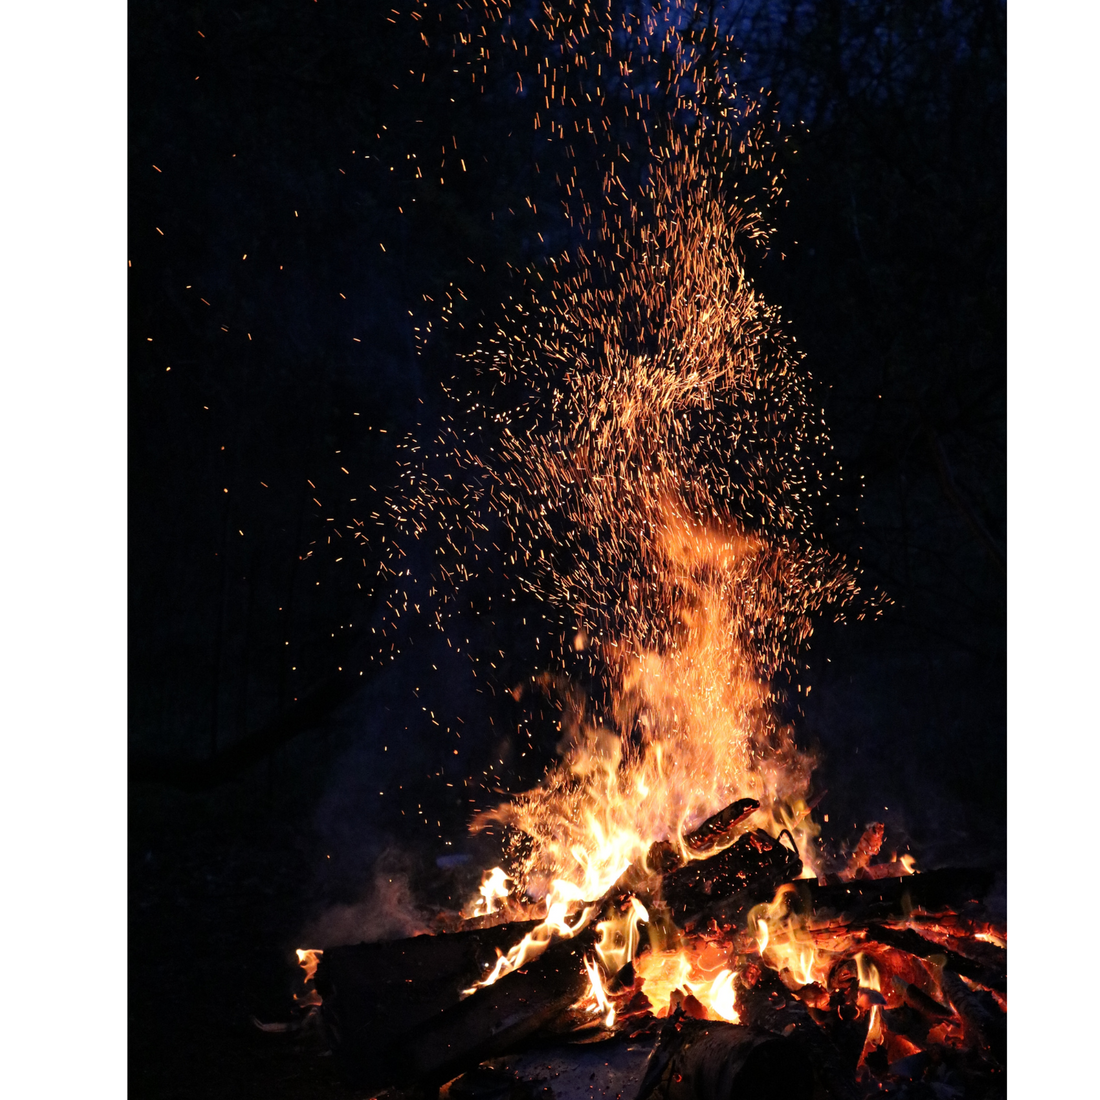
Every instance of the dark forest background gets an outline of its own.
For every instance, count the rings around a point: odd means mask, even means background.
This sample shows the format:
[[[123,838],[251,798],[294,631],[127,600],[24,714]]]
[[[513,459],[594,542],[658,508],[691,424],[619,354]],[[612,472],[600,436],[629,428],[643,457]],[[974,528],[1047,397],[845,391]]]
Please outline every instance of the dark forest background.
[[[472,800],[462,781],[492,766],[504,786],[534,779],[553,751],[529,699],[515,701],[510,688],[538,670],[550,624],[533,601],[489,631],[472,613],[463,626],[474,649],[502,653],[492,681],[472,681],[426,618],[410,617],[399,659],[380,661],[376,634],[386,599],[375,556],[348,537],[397,486],[401,442],[431,437],[442,381],[458,370],[445,341],[418,359],[412,337],[454,285],[462,289],[459,318],[495,309],[506,291],[508,265],[527,265],[571,242],[554,201],[555,148],[532,130],[529,105],[501,84],[480,87],[441,45],[425,48],[419,23],[382,5],[278,0],[230,5],[151,2],[130,9],[130,475],[131,1085],[136,1096],[241,1095],[262,1079],[268,1096],[339,1090],[323,1067],[259,1045],[247,1016],[284,1013],[291,979],[286,955],[308,929],[356,935],[384,883],[426,893],[463,889],[477,861],[464,827]],[[847,478],[834,540],[892,600],[881,620],[819,627],[803,678],[814,690],[791,705],[803,741],[821,749],[822,809],[839,835],[876,818],[925,864],[1005,859],[1005,6],[998,2],[793,1],[715,6],[739,31],[739,51],[722,58],[751,90],[764,87],[790,141],[780,146],[786,180],[772,247],[753,272],[768,299],[780,305],[806,355]],[[402,926],[395,906],[372,918],[383,932]],[[455,5],[429,9],[457,26],[465,16]]]

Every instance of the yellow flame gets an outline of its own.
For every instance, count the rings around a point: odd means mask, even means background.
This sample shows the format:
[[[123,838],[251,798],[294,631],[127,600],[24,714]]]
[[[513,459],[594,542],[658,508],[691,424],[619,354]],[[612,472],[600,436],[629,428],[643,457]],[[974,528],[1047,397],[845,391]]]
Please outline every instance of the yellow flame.
[[[510,879],[500,867],[495,867],[488,871],[484,872],[479,889],[480,895],[469,912],[469,916],[479,916],[491,914],[499,908],[497,902],[511,895]]]
[[[748,914],[748,926],[753,929],[760,958],[769,966],[779,972],[787,982],[795,987],[803,987],[814,982],[824,984],[835,956],[820,947],[799,907],[797,887],[792,884],[784,884],[777,891],[772,901],[755,906]]]
[[[315,975],[323,950],[319,949],[297,949],[296,954],[299,964],[305,972],[304,981],[308,982],[312,981]]]
[[[756,935],[758,946],[758,952],[762,958],[767,948],[769,937],[769,933],[767,921],[762,918],[756,918]]]
[[[739,1022],[736,1004],[735,974],[728,964],[728,951],[713,943],[696,943],[686,945],[674,951],[644,953],[635,960],[636,973],[642,979],[643,990],[656,1011],[666,1010],[675,991],[690,993],[706,1010],[708,1018]]]
[[[590,995],[596,1003],[589,1010],[594,1013],[605,1013],[604,1025],[609,1028],[614,1025],[616,1012],[614,1004],[606,993],[602,981],[601,969],[597,961],[586,957],[584,963],[590,984]]]
[[[570,911],[582,898],[576,887],[565,881],[555,880],[546,896],[547,913],[543,921],[505,954],[501,954],[488,976],[463,992],[469,994],[475,992],[477,988],[492,985],[502,977],[542,954],[556,936],[570,939],[587,926],[596,910],[595,906],[586,906],[572,925],[568,921]]]
[[[871,990],[877,993],[881,993],[881,980],[879,970],[871,958],[861,951],[855,957],[858,979],[860,988]],[[868,1031],[861,1056],[861,1060],[874,1047],[882,1043],[883,1035],[880,1005],[876,1003],[871,1005],[869,1016]]]
[[[739,1015],[735,1007],[736,997],[736,990],[734,984],[735,973],[728,969],[723,971],[714,979],[709,992],[709,1001],[714,1010],[721,1018],[731,1022],[739,1022]]]
[[[629,900],[629,905],[623,913],[600,922],[596,926],[599,937],[596,947],[597,955],[609,975],[614,975],[634,958],[639,941],[638,924],[649,920],[649,914],[642,903],[633,894]]]

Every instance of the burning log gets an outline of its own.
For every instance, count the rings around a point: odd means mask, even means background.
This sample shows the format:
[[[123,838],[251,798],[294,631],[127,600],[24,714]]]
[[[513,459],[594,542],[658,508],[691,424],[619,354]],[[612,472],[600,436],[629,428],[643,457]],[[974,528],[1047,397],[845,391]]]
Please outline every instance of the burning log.
[[[456,981],[468,984],[474,971],[451,970],[431,981],[428,976],[433,958],[483,957],[483,933],[456,933],[419,937],[397,943],[362,945],[326,951],[318,968],[317,986],[322,996],[322,1013],[343,1075],[354,1084],[368,1088],[418,1083],[441,1083],[485,1059],[500,1054],[529,1037],[581,997],[587,984],[582,956],[594,946],[594,935],[587,929],[572,940],[557,940],[539,957],[537,966],[518,969],[462,1000]],[[369,967],[389,949],[422,976],[417,980],[379,982]],[[452,948],[447,941],[474,936],[473,944]],[[517,933],[514,925],[486,931]],[[401,972],[396,960],[388,966],[391,976]]]
[[[708,909],[709,904],[720,899],[752,898],[752,903],[768,898],[780,884],[797,879],[803,867],[792,840],[790,848],[758,829],[741,837],[732,845],[711,858],[693,861],[664,875],[662,886],[662,895],[677,922],[693,923],[688,918]]]
[[[883,823],[874,823],[867,828],[849,861],[845,871],[840,877],[842,881],[849,881],[860,877],[867,868],[871,860],[880,850],[884,839],[885,827]]]
[[[991,994],[982,989],[972,990],[962,978],[945,971],[941,979],[944,991],[963,1023],[964,1033],[968,1042],[977,1047],[1000,1067],[1006,1065],[1007,1037],[1006,1018]]]
[[[666,1024],[646,1070],[637,1100],[732,1100],[739,1097],[751,1097],[755,1100],[809,1100],[814,1090],[814,1073],[810,1062],[798,1041],[733,1024],[692,1020],[681,1017]]]
[[[391,1083],[441,1084],[471,1066],[509,1050],[529,1038],[578,1000],[588,985],[583,959],[595,944],[595,936],[587,930],[573,939],[556,941],[537,959],[537,965],[518,969],[440,1013],[394,1043],[388,1061]]]
[[[461,1000],[464,990],[486,974],[502,952],[522,939],[538,922],[525,922],[419,937],[399,942],[334,948],[323,954],[314,983],[322,998],[322,1012],[344,1075],[367,1088],[418,1081],[443,1081],[478,1062],[514,1047],[578,1001],[589,986],[583,957],[596,946],[596,930],[589,927],[572,938],[556,940],[535,957]],[[758,901],[802,869],[796,852],[761,831],[746,834],[715,855],[675,866],[663,875],[661,891],[674,916],[699,910],[710,897],[737,891]],[[759,804],[743,799],[707,821],[688,840],[689,846],[704,852],[723,842]],[[631,871],[593,908],[597,914],[622,891],[622,883],[636,873]]]
[[[690,834],[684,838],[687,846],[695,853],[705,853],[717,848],[724,841],[731,838],[741,824],[759,808],[759,802],[751,797],[736,801],[706,820]],[[679,853],[668,840],[655,843],[650,849],[645,862],[658,874],[664,874],[682,866],[684,862]]]
[[[854,1008],[855,989],[850,990],[854,1005],[851,1013],[836,1011],[842,996],[834,998],[829,991],[817,986],[793,990],[785,986],[780,975],[762,964],[750,963],[742,973],[737,1002],[741,1022],[757,1032],[775,1035],[797,1035],[813,1063],[816,1076],[826,1095],[836,1100],[855,1100],[854,1074],[867,1032],[867,1020],[858,1018]]]
[[[882,927],[868,927],[865,931],[866,939],[885,944],[905,951],[919,958],[926,959],[937,955],[943,957],[945,968],[972,980],[985,987],[1003,993],[1006,988],[1006,977],[1003,972],[976,962],[955,951],[928,940],[912,929],[893,929]]]

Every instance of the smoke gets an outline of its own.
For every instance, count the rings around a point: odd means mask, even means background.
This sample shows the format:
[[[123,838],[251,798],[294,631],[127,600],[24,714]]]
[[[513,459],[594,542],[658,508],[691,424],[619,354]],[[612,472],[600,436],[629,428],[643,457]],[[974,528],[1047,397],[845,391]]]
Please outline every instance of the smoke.
[[[409,874],[404,868],[404,857],[394,850],[386,850],[376,863],[372,880],[361,899],[353,903],[334,905],[307,926],[303,933],[303,941],[321,947],[407,938],[429,932],[429,918],[416,902]]]

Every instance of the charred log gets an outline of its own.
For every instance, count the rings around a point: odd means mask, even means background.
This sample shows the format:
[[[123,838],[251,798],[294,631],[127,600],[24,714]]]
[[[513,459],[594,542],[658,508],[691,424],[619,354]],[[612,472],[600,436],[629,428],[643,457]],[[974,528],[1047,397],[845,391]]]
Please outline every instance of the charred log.
[[[883,927],[871,926],[864,931],[867,939],[903,950],[919,958],[926,959],[938,955],[943,957],[945,968],[998,992],[1004,992],[1006,988],[1006,977],[1004,972],[981,964],[957,952],[926,939],[912,929],[892,929]]]
[[[637,1100],[772,1100],[810,1100],[814,1090],[814,1072],[809,1059],[797,1041],[733,1024],[679,1018],[667,1023],[651,1058],[637,1096]]]
[[[934,1021],[940,1021],[952,1018],[954,1014],[952,1009],[942,1004],[915,984],[907,982],[895,976],[893,982],[901,994],[905,1004],[929,1020]]]
[[[407,940],[330,948],[321,956],[314,984],[322,998],[322,1014],[338,1060],[349,1079],[375,1082],[370,1071],[376,1059],[385,1067],[385,1051],[394,1037],[409,1033],[433,1019],[460,1000],[462,992],[494,963],[498,954],[523,937],[538,922],[524,922],[465,932],[418,936]]]
[[[582,996],[589,983],[583,965],[584,955],[592,951],[596,938],[590,929],[572,939],[555,941],[535,960],[444,1010],[394,1044],[390,1065],[395,1072],[394,1083],[442,1083],[483,1060],[503,1054],[537,1033]]]
[[[766,966],[750,963],[741,973],[737,1002],[741,1023],[757,1032],[796,1036],[813,1062],[818,1082],[832,1100],[855,1100],[854,1073],[866,1033],[866,1021],[842,1018],[831,1001],[830,994],[819,987],[792,990],[784,985],[780,975]]]
[[[780,884],[797,879],[803,867],[791,840],[791,848],[759,829],[741,837],[732,845],[711,858],[692,861],[664,876],[661,893],[678,923],[695,924],[699,914],[708,913],[715,903],[723,904],[733,898],[752,899],[750,905],[769,899]]]
[[[736,801],[706,820],[690,834],[685,837],[685,843],[693,852],[702,854],[732,839],[746,819],[759,809],[759,802],[751,797]],[[651,847],[646,860],[649,867],[659,874],[664,874],[684,864],[680,854],[669,841],[660,841]]]
[[[874,823],[866,829],[849,861],[845,872],[841,877],[845,882],[860,877],[862,873],[868,866],[871,860],[880,850],[884,839],[885,827],[883,823]]]
[[[687,844],[693,851],[700,852],[713,848],[731,838],[741,824],[759,808],[759,802],[751,797],[736,801],[705,821],[701,825],[685,838]]]
[[[798,886],[807,908],[820,918],[841,917],[850,921],[890,920],[906,917],[915,909],[935,912],[960,908],[971,902],[981,900],[993,885],[994,873],[982,868],[945,868],[897,878],[870,880],[865,879],[844,883],[821,885],[812,880],[800,880]]]
[[[969,1043],[978,1048],[997,1065],[1003,1068],[1006,1064],[1007,1042],[1006,1018],[991,994],[984,990],[972,990],[962,978],[945,971],[941,978],[944,991],[963,1023],[964,1032]]]

